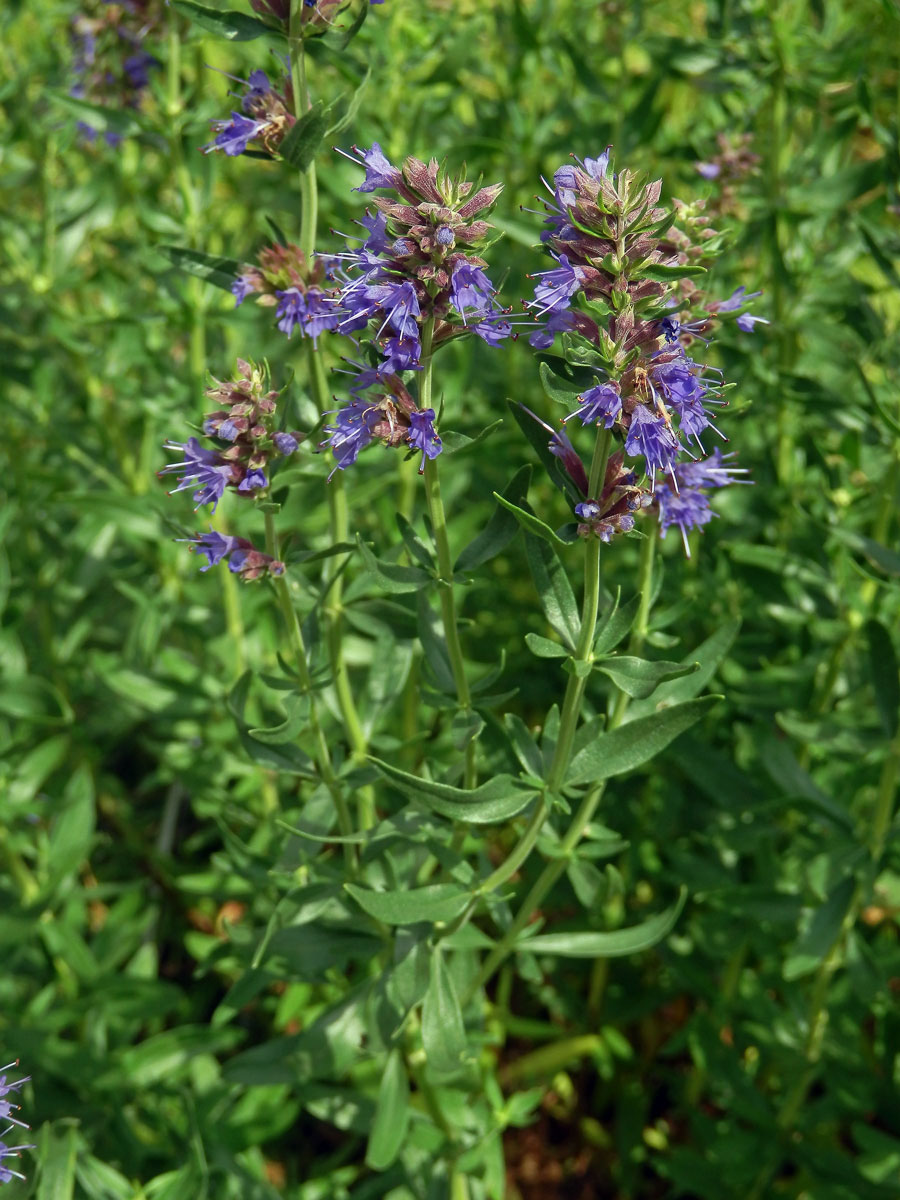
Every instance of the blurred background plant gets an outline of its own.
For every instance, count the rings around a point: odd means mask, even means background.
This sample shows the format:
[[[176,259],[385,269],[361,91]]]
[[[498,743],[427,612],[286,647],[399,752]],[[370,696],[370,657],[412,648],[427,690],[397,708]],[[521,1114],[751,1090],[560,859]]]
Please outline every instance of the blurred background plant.
[[[539,0],[495,3],[390,0],[375,9],[346,53],[311,50],[316,91],[325,101],[365,84],[344,140],[381,145],[390,159],[437,151],[506,187],[492,220],[507,236],[493,249],[493,277],[510,299],[535,267],[534,181],[566,158],[615,145],[618,161],[665,178],[667,195],[706,198],[707,210],[733,239],[710,285],[763,287],[764,329],[721,331],[712,353],[736,388],[728,427],[757,486],[724,492],[690,563],[670,537],[648,646],[677,659],[723,628],[740,635],[711,647],[727,699],[701,734],[687,733],[666,752],[663,769],[618,783],[600,817],[627,842],[612,868],[560,886],[557,908],[590,901],[609,927],[629,922],[622,896],[653,909],[683,881],[691,896],[674,934],[657,949],[610,963],[566,959],[496,976],[483,1037],[504,1093],[490,1099],[504,1134],[508,1196],[881,1198],[900,1195],[898,865],[893,814],[898,777],[898,285],[900,14],[894,1],[667,4]],[[330,1010],[372,943],[363,933],[302,941],[279,979],[252,969],[275,902],[302,878],[306,853],[277,825],[279,746],[263,766],[248,759],[227,701],[244,667],[271,668],[281,638],[263,586],[242,588],[226,571],[198,577],[154,472],[164,465],[163,440],[202,418],[207,368],[224,378],[238,355],[286,363],[284,337],[266,315],[178,268],[165,244],[250,263],[276,229],[297,230],[297,198],[278,165],[197,153],[232,107],[230,76],[279,70],[279,39],[222,39],[174,5],[142,24],[143,7],[10,1],[0,15],[3,76],[2,344],[6,399],[0,652],[1,1043],[33,1078],[23,1091],[37,1149],[8,1195],[106,1197],[440,1197],[447,1181],[422,1179],[432,1125],[415,1120],[408,1154],[382,1175],[364,1161],[379,1083],[359,1049],[359,1028]],[[531,632],[544,633],[518,540],[483,571],[464,599],[466,646],[480,664],[508,652],[504,678],[527,725],[541,718],[552,672],[536,671],[517,614],[532,608]],[[482,345],[444,352],[440,387],[466,402],[461,430],[475,435],[517,398],[549,417],[525,341],[499,352]],[[505,435],[484,456],[456,455],[442,482],[459,545],[479,532],[524,449]],[[352,531],[383,547],[397,503],[374,454],[354,467]],[[358,172],[326,147],[319,158],[320,230],[352,228]],[[361,596],[349,615],[411,654],[389,609]],[[322,502],[296,520],[305,550],[323,545],[330,517]],[[472,1149],[472,1195],[503,1195],[504,1181]],[[300,344],[289,397],[299,424],[310,411]],[[89,67],[103,86],[86,87],[85,21],[107,21]],[[616,546],[616,583],[635,579],[639,547]],[[251,696],[249,713],[263,726],[282,719],[272,701]],[[351,670],[369,654],[364,638],[347,646]],[[462,1091],[453,1125],[468,1122]]]

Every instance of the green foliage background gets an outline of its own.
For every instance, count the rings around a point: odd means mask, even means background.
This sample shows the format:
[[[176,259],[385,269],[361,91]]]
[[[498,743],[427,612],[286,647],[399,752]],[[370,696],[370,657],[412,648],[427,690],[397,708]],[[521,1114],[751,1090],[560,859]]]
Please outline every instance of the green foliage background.
[[[519,210],[561,161],[615,144],[617,161],[664,178],[666,196],[722,198],[694,167],[716,152],[716,137],[749,135],[759,162],[713,221],[733,238],[708,290],[764,289],[757,311],[772,321],[751,335],[726,330],[709,353],[736,387],[726,429],[756,486],[729,489],[690,563],[671,536],[649,644],[679,659],[733,618],[743,622],[717,677],[728,699],[647,772],[616,783],[601,816],[630,843],[595,901],[611,927],[687,885],[691,896],[674,934],[653,952],[597,965],[566,960],[554,972],[498,979],[500,1077],[510,1097],[540,1084],[538,1096],[510,1102],[509,1196],[855,1199],[900,1196],[899,867],[890,810],[898,779],[898,340],[900,12],[894,0],[590,3],[585,0],[390,0],[372,11],[343,68],[324,53],[313,63],[315,91],[328,99],[372,69],[345,143],[380,141],[390,159],[434,154],[506,185],[494,219],[506,235],[491,258],[508,303],[530,293],[538,219]],[[1,13],[0,338],[4,385],[0,665],[0,1048],[34,1077],[23,1107],[39,1145],[9,1197],[186,1198],[441,1196],[408,1167],[382,1177],[362,1164],[379,1080],[356,1054],[353,1030],[312,1033],[309,1070],[286,1082],[275,1037],[306,1030],[342,991],[331,949],[304,942],[289,981],[259,994],[238,992],[276,898],[304,858],[273,818],[297,813],[297,785],[245,757],[227,707],[228,691],[245,667],[271,668],[280,638],[266,590],[203,574],[173,539],[190,527],[190,504],[167,499],[157,479],[166,436],[184,440],[202,412],[205,370],[224,378],[238,353],[297,370],[290,394],[299,419],[307,412],[301,347],[286,343],[264,313],[176,270],[158,247],[185,244],[245,261],[272,235],[267,220],[297,236],[296,184],[278,164],[199,155],[211,119],[229,111],[228,82],[207,65],[239,74],[273,62],[264,42],[226,44],[175,16],[151,48],[161,61],[149,100],[120,149],[84,145],[69,107],[71,2],[9,0]],[[525,632],[546,633],[518,541],[478,577],[464,601],[467,647],[485,669],[506,649],[504,681],[526,722],[538,722],[561,673],[525,650]],[[448,352],[438,381],[453,427],[474,435],[516,398],[550,417],[526,338],[507,349]],[[444,478],[455,544],[462,547],[488,519],[492,495],[531,454],[509,421],[477,452],[454,456]],[[372,450],[349,477],[352,527],[383,552],[393,543],[397,484]],[[299,548],[319,549],[326,534],[322,461],[309,457],[289,513]],[[353,168],[327,149],[318,166],[325,223],[347,231],[358,210]],[[604,583],[633,588],[637,553],[632,542],[609,548]],[[553,489],[538,483],[530,500],[552,526],[566,519]],[[421,717],[399,708],[379,751],[389,753]],[[354,610],[362,633],[384,614],[363,601]],[[234,509],[227,518],[251,537],[256,517]],[[278,720],[277,702],[256,698],[260,721]],[[350,664],[364,665],[367,641],[350,642]],[[268,1059],[239,1057],[265,1043]]]

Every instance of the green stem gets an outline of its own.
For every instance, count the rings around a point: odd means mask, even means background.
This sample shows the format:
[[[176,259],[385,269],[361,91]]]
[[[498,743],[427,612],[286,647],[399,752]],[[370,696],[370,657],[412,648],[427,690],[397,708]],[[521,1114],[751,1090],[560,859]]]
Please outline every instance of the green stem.
[[[567,867],[575,848],[582,838],[602,798],[605,784],[601,783],[585,795],[561,842],[557,856],[547,863],[527,894],[510,926],[488,956],[460,1002],[465,1006],[510,954],[521,933]],[[568,680],[556,747],[547,780],[547,789],[551,794],[560,787],[568,767],[586,681],[573,673]],[[580,634],[575,656],[575,661],[590,662],[597,621],[599,596],[599,541],[593,538],[585,547],[585,576]],[[610,443],[610,433],[599,429],[591,474],[595,478],[594,469],[604,471]],[[510,857],[518,857],[527,838],[538,839],[530,826]],[[622,718],[614,714],[609,727],[614,728]],[[493,874],[502,872],[506,863]]]
[[[299,119],[310,109],[310,96],[307,77],[302,22],[303,0],[291,0],[289,23],[288,47],[295,116]],[[314,160],[300,177],[302,210],[301,221],[300,248],[307,260],[311,261],[315,248],[318,213],[318,194],[316,168]]]
[[[335,556],[326,561],[325,574],[327,601],[324,611],[329,659],[336,696],[354,761],[361,765],[367,761],[368,743],[353,695],[347,665],[343,656],[343,604],[343,558]],[[327,487],[331,544],[335,545],[348,540],[349,518],[343,473],[338,470]],[[307,346],[313,397],[321,413],[328,404],[328,387],[321,356],[310,341]],[[374,789],[370,784],[356,790],[360,829],[372,828],[376,818]]]
[[[465,713],[472,713],[471,697],[458,630],[458,621],[453,586],[453,562],[448,538],[446,517],[440,488],[437,459],[426,459],[424,469],[426,499],[437,553],[439,573],[438,588],[444,634],[460,710]],[[433,317],[423,326],[421,359],[423,370],[420,379],[420,409],[433,407],[431,402],[433,375],[432,345],[434,322]],[[474,788],[477,781],[474,738],[467,745],[465,751],[464,787]]]
[[[315,761],[322,779],[334,801],[341,835],[346,837],[353,833],[353,825],[340,782],[335,775],[327,740],[321,725],[303,634],[285,574],[273,579],[276,593],[293,652],[294,660],[303,690],[308,696],[310,705],[309,726],[315,747]],[[265,518],[267,553],[278,558],[278,542],[272,514],[267,512]],[[356,854],[354,844],[344,843],[344,856],[351,873],[356,872]]]
[[[642,544],[639,568],[638,588],[640,597],[638,612],[630,635],[628,651],[630,655],[639,656],[643,648],[648,633],[653,587],[653,572],[657,537],[655,531],[646,534]],[[611,726],[618,726],[622,721],[630,699],[625,692],[619,692],[612,713]]]

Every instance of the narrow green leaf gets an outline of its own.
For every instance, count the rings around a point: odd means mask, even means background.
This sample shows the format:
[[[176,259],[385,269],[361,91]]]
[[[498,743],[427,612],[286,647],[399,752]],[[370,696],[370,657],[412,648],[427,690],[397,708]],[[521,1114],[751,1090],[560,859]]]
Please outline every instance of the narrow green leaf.
[[[592,783],[624,773],[642,765],[666,748],[678,735],[696,723],[721,697],[709,696],[669,707],[605,733],[577,754],[572,761],[565,782],[569,785]]]
[[[193,23],[227,40],[234,41],[249,41],[265,36],[284,40],[284,34],[257,18],[237,11],[213,9],[190,0],[171,0],[171,6]]]
[[[452,454],[469,449],[485,439],[503,424],[502,418],[486,426],[474,437],[450,430],[441,432],[444,455]]]
[[[684,676],[699,670],[699,663],[684,664],[662,661],[650,661],[630,656],[621,656],[608,659],[596,665],[596,669],[608,675],[619,688],[631,697],[641,699],[651,696],[662,682]]]
[[[390,594],[401,594],[419,590],[433,581],[433,576],[420,568],[403,566],[378,560],[359,534],[357,540],[367,571],[384,591]]]
[[[900,673],[892,639],[888,629],[879,621],[870,618],[865,627],[868,649],[870,672],[879,718],[886,735],[891,738],[897,733],[900,714]]]
[[[188,248],[169,245],[161,245],[156,248],[176,267],[190,274],[200,278],[226,291],[230,291],[235,278],[240,274],[241,264],[236,260],[222,256],[212,255]]]
[[[448,695],[455,695],[455,682],[442,626],[429,601],[429,593],[421,590],[417,597],[417,622],[419,639],[425,659],[438,689]]]
[[[687,277],[705,272],[706,268],[696,264],[675,265],[653,264],[648,264],[639,267],[633,271],[633,275],[638,278],[647,278],[658,281],[665,282],[678,278]]]
[[[95,829],[95,789],[90,769],[85,765],[79,765],[70,776],[63,797],[63,809],[51,827],[47,868],[48,885],[52,887],[67,875],[77,871],[83,861],[88,857]]]
[[[322,101],[317,101],[292,127],[279,146],[279,152],[283,160],[301,172],[305,172],[314,160],[319,147],[328,129],[328,121]]]
[[[398,512],[395,516],[395,520],[404,543],[411,556],[419,562],[422,567],[433,572],[435,565],[434,556],[431,551],[420,538],[409,521],[403,514]]]
[[[784,980],[791,981],[814,972],[828,954],[838,938],[855,890],[854,880],[849,877],[841,881],[820,907],[813,912],[808,924],[785,959],[782,970]]]
[[[599,623],[592,651],[597,658],[615,648],[629,632],[637,615],[641,597],[638,593],[624,605],[619,604],[620,594],[618,592],[612,607]]]
[[[431,956],[429,985],[423,1002],[422,1021],[422,1039],[429,1067],[441,1074],[452,1073],[460,1067],[462,1056],[466,1048],[465,1030],[460,1006],[451,977],[438,946]]]
[[[553,549],[544,541],[526,533],[526,555],[536,588],[549,622],[573,651],[577,645],[580,629],[580,616],[572,588],[562,563]]]
[[[683,887],[677,901],[668,909],[635,926],[608,932],[578,932],[541,934],[521,940],[516,949],[521,952],[554,954],[562,957],[585,958],[593,959],[625,956],[645,950],[657,944],[672,931],[684,905],[687,892]]]
[[[47,93],[52,101],[69,110],[73,115],[99,133],[111,132],[123,137],[133,136],[141,132],[142,126],[137,110],[120,108],[106,107],[85,101],[63,92],[48,91]]]
[[[508,510],[525,530],[536,536],[544,539],[552,544],[563,545],[567,544],[547,525],[532,512],[513,503],[500,494],[495,492],[493,494],[498,503]]]
[[[534,788],[504,774],[498,775],[476,789],[469,790],[419,778],[373,756],[368,756],[378,770],[405,794],[446,817],[476,824],[488,824],[506,821],[523,810],[537,793]]]
[[[267,745],[278,745],[295,741],[308,722],[309,712],[309,697],[300,694],[289,697],[285,702],[286,718],[281,724],[267,728],[251,728],[248,732],[251,737]]]
[[[900,576],[900,555],[870,538],[859,534],[842,526],[830,527],[829,532],[843,542],[852,550],[863,555],[872,564],[886,574],[893,576]]]
[[[39,1147],[41,1167],[37,1190],[37,1200],[72,1200],[74,1193],[76,1160],[78,1145],[78,1134],[76,1125],[73,1121],[56,1128],[48,1125],[42,1130]]]
[[[397,1047],[390,1051],[384,1067],[379,1088],[374,1120],[369,1138],[365,1159],[367,1166],[376,1171],[386,1170],[395,1160],[405,1140],[410,1116],[409,1098],[410,1094],[409,1083],[402,1053]]]
[[[381,892],[347,883],[343,886],[365,912],[377,920],[389,925],[406,925],[424,921],[429,922],[450,922],[463,912],[471,898],[471,893],[456,884],[439,884],[393,892]]]
[[[513,751],[525,772],[537,778],[541,777],[543,767],[539,748],[531,732],[519,716],[515,713],[507,712],[503,718],[503,724],[510,741]]]
[[[727,622],[682,660],[682,665],[693,667],[696,662],[700,666],[689,675],[662,684],[650,699],[636,701],[629,706],[625,719],[627,723],[667,706],[677,704],[695,697],[709,683],[734,642],[741,625],[740,619],[734,619]]]
[[[565,658],[570,656],[570,650],[559,643],[533,633],[527,633],[524,640],[532,653],[541,658]]]
[[[541,362],[539,368],[540,379],[543,389],[550,400],[560,404],[570,412],[577,410],[578,406],[578,398],[585,389],[574,382],[565,380],[553,372],[549,365],[545,362]]]
[[[512,514],[500,504],[494,510],[485,527],[460,554],[454,567],[454,572],[466,572],[479,566],[488,561],[507,546],[518,531],[518,523]],[[513,502],[518,502],[526,497],[531,477],[531,467],[527,465],[518,470],[502,493],[504,498]]]

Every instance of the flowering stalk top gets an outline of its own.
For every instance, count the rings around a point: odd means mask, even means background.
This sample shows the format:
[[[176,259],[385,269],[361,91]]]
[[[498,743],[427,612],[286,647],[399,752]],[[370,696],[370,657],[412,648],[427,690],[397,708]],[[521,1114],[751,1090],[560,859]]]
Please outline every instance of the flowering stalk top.
[[[356,190],[365,193],[383,191],[394,194],[372,197],[376,212],[368,212],[358,221],[366,236],[354,238],[360,246],[327,259],[330,274],[341,284],[336,332],[366,335],[372,364],[352,363],[359,372],[349,391],[357,397],[326,430],[339,470],[354,462],[361,446],[377,438],[391,445],[406,445],[432,459],[441,451],[441,443],[435,432],[433,409],[419,411],[399,376],[421,368],[423,358],[452,339],[474,334],[493,346],[511,334],[511,324],[495,299],[496,290],[485,270],[487,264],[480,252],[492,241],[493,228],[485,219],[503,187],[499,183],[476,190],[462,175],[451,175],[434,158],[427,163],[411,156],[395,168],[376,142],[370,149],[345,155],[365,170],[364,180]],[[377,383],[383,390],[364,403],[357,394]]]
[[[597,381],[573,398],[578,402],[563,419],[610,429],[622,444],[624,457],[644,461],[628,485],[631,508],[655,506],[663,533],[673,524],[680,526],[687,550],[687,530],[704,525],[712,515],[701,489],[725,484],[735,471],[716,456],[697,462],[707,451],[703,439],[713,435],[725,440],[710,411],[725,404],[723,383],[696,353],[719,314],[736,311],[750,298],[741,287],[727,301],[706,301],[691,279],[717,249],[720,238],[699,211],[675,201],[675,214],[658,206],[662,181],[644,182],[627,169],[613,175],[609,151],[559,168],[555,173],[542,236],[555,265],[539,274],[531,307],[543,322],[530,339],[535,348],[548,351],[562,335],[561,377],[571,379],[573,368],[592,373]],[[583,537],[595,533],[608,542],[608,482],[599,497],[588,496],[576,509]],[[638,501],[633,488],[645,475],[649,483],[648,499]],[[744,314],[737,321],[743,329],[763,319]],[[626,532],[630,525],[619,521],[614,528]],[[609,459],[623,471],[618,454]],[[679,500],[682,485],[691,491]]]
[[[216,135],[203,149],[204,153],[221,151],[230,157],[245,153],[252,145],[274,156],[285,137],[295,123],[292,84],[286,76],[276,88],[263,70],[254,70],[247,80],[237,80],[245,90],[240,99],[240,111],[232,111],[229,119],[212,121],[212,128]]]
[[[133,0],[128,4],[111,4],[88,0],[83,9],[72,19],[71,36],[74,52],[73,66],[76,79],[69,91],[74,98],[114,110],[138,109],[150,81],[150,71],[160,66],[159,60],[145,48],[144,41],[164,21],[165,9],[161,0]],[[96,139],[97,131],[89,122],[79,122],[79,131],[89,141]],[[107,144],[114,146],[121,142],[123,135],[109,128],[104,135]]]
[[[227,383],[216,381],[204,394],[220,406],[204,418],[202,432],[219,443],[214,449],[207,449],[193,436],[185,443],[168,441],[165,448],[183,453],[183,460],[168,465],[160,471],[160,475],[175,473],[182,478],[173,492],[193,488],[197,508],[211,503],[213,512],[227,487],[247,497],[268,489],[267,465],[271,458],[294,453],[304,435],[299,432],[278,431],[275,422],[277,391],[265,391],[265,373],[251,363],[237,359],[238,377]]]

